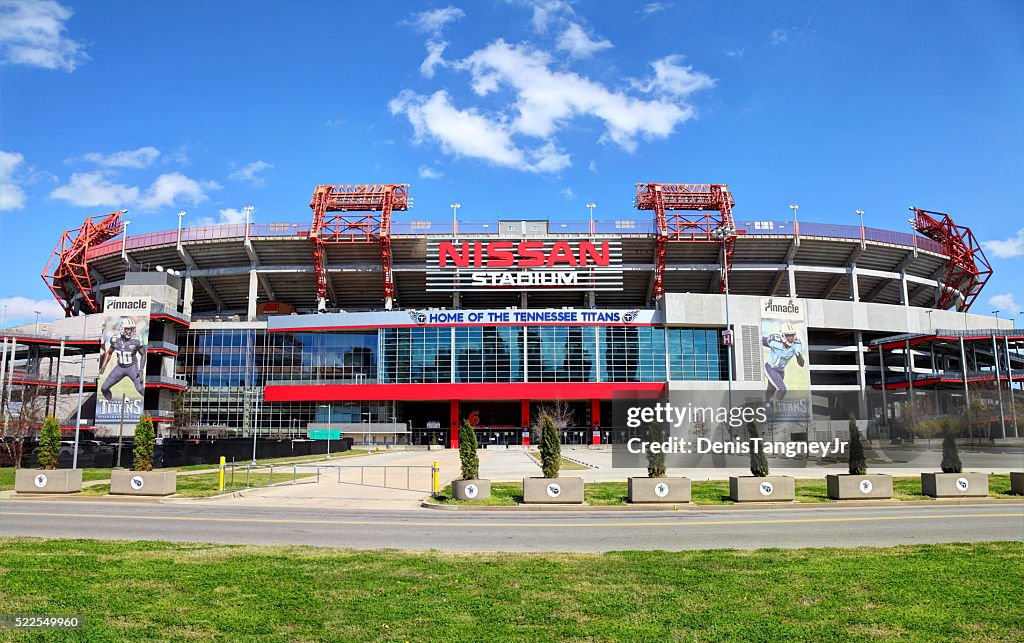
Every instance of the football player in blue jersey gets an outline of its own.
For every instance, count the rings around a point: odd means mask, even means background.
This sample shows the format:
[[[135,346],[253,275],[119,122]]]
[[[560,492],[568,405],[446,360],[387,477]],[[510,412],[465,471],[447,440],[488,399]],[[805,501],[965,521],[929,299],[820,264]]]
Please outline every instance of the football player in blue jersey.
[[[768,359],[763,366],[768,381],[765,396],[766,403],[775,400],[781,400],[785,397],[787,390],[784,379],[786,367],[794,357],[800,367],[804,367],[804,348],[792,324],[787,322],[782,325],[777,333],[773,333],[762,338],[762,344],[770,350]]]
[[[116,364],[110,372],[101,388],[101,392],[106,401],[111,401],[111,388],[126,377],[131,379],[139,395],[144,397],[144,385],[142,374],[146,356],[146,347],[135,335],[137,327],[136,323],[130,316],[122,319],[119,326],[119,335],[114,336],[108,341],[106,349],[101,358],[100,373],[103,373],[112,356],[116,358]]]

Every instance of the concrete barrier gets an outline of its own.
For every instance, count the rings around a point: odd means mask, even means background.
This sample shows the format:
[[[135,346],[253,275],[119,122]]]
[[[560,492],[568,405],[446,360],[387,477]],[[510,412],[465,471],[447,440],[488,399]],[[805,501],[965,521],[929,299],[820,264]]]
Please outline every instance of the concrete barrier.
[[[795,487],[794,478],[787,476],[769,476],[765,477],[747,476],[731,476],[730,481],[730,498],[736,502],[772,502],[793,501],[795,497]]]
[[[641,477],[629,477],[628,482],[628,501],[632,503],[689,503],[691,499],[691,479],[683,477],[663,477],[659,478]]]
[[[892,476],[884,474],[865,474],[861,475],[849,474],[840,474],[836,475],[827,475],[827,494],[830,499],[841,500],[874,499],[891,499],[893,495],[893,483]]]
[[[921,473],[922,493],[927,496],[939,498],[954,497],[983,497],[988,495],[988,474],[984,473]]]
[[[523,502],[527,504],[582,504],[584,500],[584,487],[582,477],[549,478],[530,477],[523,480],[523,489],[524,493]]]
[[[65,494],[79,492],[82,488],[82,469],[57,469],[51,470],[29,469],[17,469],[15,479],[15,493],[30,493]]]
[[[111,482],[110,495],[165,496],[176,493],[176,471],[142,471],[116,470],[111,472]]]

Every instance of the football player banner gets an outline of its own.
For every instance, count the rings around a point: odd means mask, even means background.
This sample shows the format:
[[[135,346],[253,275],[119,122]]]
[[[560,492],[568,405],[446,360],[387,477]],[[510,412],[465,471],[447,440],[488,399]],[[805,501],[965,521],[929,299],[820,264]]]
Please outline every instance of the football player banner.
[[[800,299],[761,298],[761,327],[762,369],[765,387],[765,402],[779,419],[799,420],[809,418],[810,412],[808,396],[810,388],[805,300]]]
[[[123,418],[126,425],[138,423],[143,411],[145,388],[146,346],[148,339],[150,312],[150,297],[109,297],[104,300],[104,322],[102,330],[96,413],[96,424],[116,424],[122,421],[122,400],[124,404]]]

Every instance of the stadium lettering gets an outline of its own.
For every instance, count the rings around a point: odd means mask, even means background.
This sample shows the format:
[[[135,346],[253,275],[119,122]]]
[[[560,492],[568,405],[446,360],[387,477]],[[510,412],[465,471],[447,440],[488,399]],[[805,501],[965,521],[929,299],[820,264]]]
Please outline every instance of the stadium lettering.
[[[602,267],[611,266],[611,256],[609,244],[606,240],[597,244],[586,241],[579,242],[576,249],[567,241],[557,241],[552,246],[550,252],[545,251],[543,241],[522,241],[517,243],[510,241],[495,241],[484,244],[483,242],[439,243],[438,256],[438,266],[503,268],[512,267],[551,267],[556,266],[579,267],[593,266]]]

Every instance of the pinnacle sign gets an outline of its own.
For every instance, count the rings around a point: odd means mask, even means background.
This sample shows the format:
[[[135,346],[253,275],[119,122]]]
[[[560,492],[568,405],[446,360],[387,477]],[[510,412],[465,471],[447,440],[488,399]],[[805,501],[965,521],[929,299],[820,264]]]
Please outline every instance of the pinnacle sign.
[[[466,289],[501,289],[520,290],[546,288],[573,291],[616,291],[622,289],[621,244],[616,240],[469,240],[428,242],[427,261],[427,291],[450,291]]]

